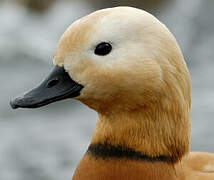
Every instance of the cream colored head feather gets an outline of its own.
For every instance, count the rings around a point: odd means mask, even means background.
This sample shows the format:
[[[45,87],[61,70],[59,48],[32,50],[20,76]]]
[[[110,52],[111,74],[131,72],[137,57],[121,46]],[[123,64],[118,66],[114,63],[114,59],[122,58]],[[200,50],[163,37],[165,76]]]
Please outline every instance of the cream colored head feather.
[[[190,80],[188,71],[180,49],[174,37],[164,25],[152,15],[142,10],[129,7],[116,7],[97,11],[73,23],[66,31],[61,38],[57,47],[54,57],[54,65],[63,66],[72,78],[84,86],[78,99],[100,113],[100,117],[103,115],[138,112],[140,111],[146,120],[139,123],[145,123],[142,126],[148,134],[138,134],[146,138],[148,135],[148,141],[143,142],[139,138],[134,145],[130,145],[127,139],[123,142],[128,146],[134,146],[137,150],[141,150],[141,146],[144,146],[144,151],[151,154],[152,156],[163,153],[175,156],[175,160],[189,150],[189,130],[190,94]],[[112,47],[111,52],[104,56],[95,55],[94,51],[97,45],[102,42],[108,42]],[[157,152],[151,152],[155,147]],[[159,144],[155,145],[154,141],[158,141]],[[96,138],[96,134],[93,141],[98,141]],[[146,151],[144,144],[148,146]]]
[[[174,37],[165,26],[152,15],[142,10],[128,7],[116,7],[97,11],[73,23],[66,31],[60,39],[54,58],[54,64],[62,66],[67,70],[72,78],[85,86],[78,99],[96,101],[101,103],[114,102],[113,104],[122,103],[122,108],[134,108],[138,105],[146,105],[147,103],[159,100],[162,96],[173,96],[168,92],[171,90],[176,94],[179,99],[190,102],[189,97],[189,74],[181,52]],[[102,42],[108,42],[112,45],[112,49],[111,53],[105,56],[99,56],[93,53],[97,44]]]

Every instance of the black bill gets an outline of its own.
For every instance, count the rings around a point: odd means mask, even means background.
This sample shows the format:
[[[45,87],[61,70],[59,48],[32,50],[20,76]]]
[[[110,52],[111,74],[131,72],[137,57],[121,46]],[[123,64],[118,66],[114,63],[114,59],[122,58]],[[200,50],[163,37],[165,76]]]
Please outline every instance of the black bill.
[[[13,109],[20,108],[37,108],[48,104],[57,101],[69,98],[76,97],[80,95],[80,92],[83,87],[83,86],[72,80],[69,75],[64,69],[63,67],[56,66],[52,71],[48,77],[37,87],[28,92],[23,95],[16,98],[10,102],[10,104]]]

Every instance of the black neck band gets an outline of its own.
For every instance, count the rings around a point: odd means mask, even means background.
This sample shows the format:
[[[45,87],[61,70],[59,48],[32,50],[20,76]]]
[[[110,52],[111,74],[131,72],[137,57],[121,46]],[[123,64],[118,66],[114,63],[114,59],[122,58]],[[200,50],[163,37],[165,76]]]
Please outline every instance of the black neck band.
[[[91,144],[86,152],[93,156],[97,158],[103,158],[101,159],[112,158],[125,158],[135,160],[153,162],[162,162],[173,163],[173,158],[168,156],[163,155],[152,157],[149,156],[145,154],[141,154],[140,152],[137,152],[130,148],[123,147],[119,145],[118,146],[114,146],[110,144],[104,143],[106,144],[97,143],[99,144]]]

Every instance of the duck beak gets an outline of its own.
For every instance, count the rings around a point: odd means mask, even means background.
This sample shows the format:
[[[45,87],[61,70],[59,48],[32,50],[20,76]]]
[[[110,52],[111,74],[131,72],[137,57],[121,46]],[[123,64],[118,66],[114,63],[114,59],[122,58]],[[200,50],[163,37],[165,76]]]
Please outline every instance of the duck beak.
[[[10,104],[13,109],[20,108],[37,108],[51,103],[57,101],[65,99],[70,98],[76,97],[80,95],[80,92],[83,87],[83,86],[72,80],[69,75],[64,69],[63,67],[56,66],[52,71],[50,74],[39,86],[20,96],[11,101]]]

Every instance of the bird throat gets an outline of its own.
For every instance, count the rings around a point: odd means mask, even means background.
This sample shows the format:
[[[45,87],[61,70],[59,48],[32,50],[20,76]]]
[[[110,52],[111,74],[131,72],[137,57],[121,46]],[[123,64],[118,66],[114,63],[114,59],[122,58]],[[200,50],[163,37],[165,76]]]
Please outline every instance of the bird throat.
[[[124,158],[143,161],[149,161],[153,162],[157,161],[161,161],[169,163],[175,163],[179,161],[189,150],[189,127],[188,120],[181,116],[174,113],[170,114],[169,112],[159,111],[159,114],[153,112],[143,111],[133,111],[131,112],[127,112],[111,114],[99,114],[99,116],[90,145],[88,149],[88,153],[97,158]]]
[[[162,180],[177,180],[177,176],[174,164],[175,165],[189,150],[189,124],[188,113],[175,113],[180,111],[167,111],[163,109],[151,108],[148,109],[144,108],[144,110],[128,111],[109,113],[98,113],[98,120],[93,135],[89,148],[80,162],[73,176],[73,180],[93,179],[94,180],[142,180],[142,176],[144,180],[159,180],[161,176]]]

